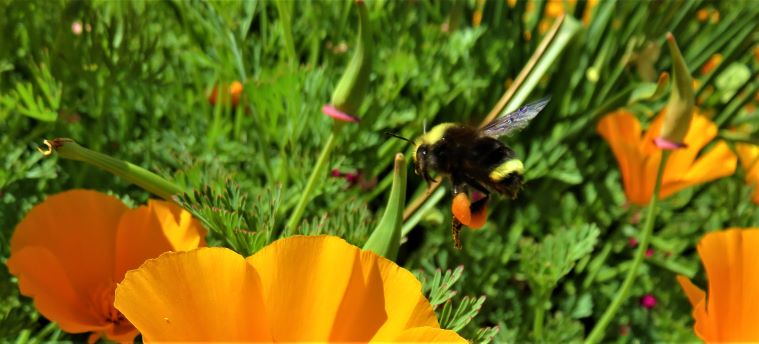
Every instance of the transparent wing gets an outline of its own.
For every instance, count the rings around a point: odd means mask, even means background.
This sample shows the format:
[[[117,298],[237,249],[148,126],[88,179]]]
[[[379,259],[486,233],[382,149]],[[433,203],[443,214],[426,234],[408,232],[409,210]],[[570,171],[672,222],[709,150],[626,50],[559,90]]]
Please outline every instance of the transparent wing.
[[[530,121],[540,113],[550,100],[550,96],[524,106],[511,113],[498,117],[481,129],[481,134],[495,138],[506,135],[509,135],[526,127]]]

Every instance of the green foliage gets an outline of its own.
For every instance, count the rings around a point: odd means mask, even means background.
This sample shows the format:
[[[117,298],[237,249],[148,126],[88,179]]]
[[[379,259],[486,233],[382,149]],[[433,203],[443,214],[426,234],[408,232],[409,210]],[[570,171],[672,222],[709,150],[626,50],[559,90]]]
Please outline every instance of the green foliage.
[[[522,272],[526,277],[533,289],[552,289],[560,279],[569,273],[577,261],[587,256],[592,252],[600,232],[595,225],[583,225],[560,231],[555,234],[548,234],[539,244],[526,238],[521,244],[520,260]]]
[[[414,153],[406,143],[381,134],[387,130],[412,139],[434,124],[449,121],[479,124],[512,85],[516,85],[504,109],[512,109],[527,101],[551,94],[551,103],[525,130],[505,140],[526,164],[526,183],[517,200],[492,198],[488,223],[479,231],[462,230],[463,250],[454,251],[450,236],[450,194],[444,186],[404,222],[397,262],[418,274],[443,326],[456,330],[474,342],[578,342],[588,334],[618,291],[635,253],[630,239],[641,239],[641,209],[627,204],[619,170],[611,149],[596,133],[597,119],[623,106],[634,113],[645,128],[664,105],[671,88],[657,81],[660,72],[672,70],[663,35],[672,31],[694,78],[697,108],[719,125],[719,136],[732,147],[741,142],[757,142],[757,28],[759,8],[750,1],[600,1],[593,6],[585,1],[484,2],[480,26],[470,21],[480,1],[365,1],[373,29],[373,63],[358,125],[344,125],[338,136],[292,234],[335,234],[360,247],[366,243],[386,207],[392,183],[394,155]],[[0,0],[0,148],[0,255],[8,258],[13,230],[29,209],[50,194],[79,187],[111,192],[136,205],[146,201],[150,194],[98,169],[65,159],[43,159],[35,150],[44,138],[69,137],[86,147],[135,164],[169,178],[191,192],[176,199],[209,229],[208,243],[249,255],[281,236],[334,125],[321,111],[354,53],[358,16],[353,2],[248,1],[244,2],[36,1]],[[694,341],[690,305],[673,280],[677,274],[694,277],[698,285],[707,286],[695,246],[702,234],[724,228],[759,226],[759,216],[742,167],[732,176],[686,189],[660,202],[651,243],[653,255],[645,259],[626,302],[605,332],[604,341],[677,342]],[[36,312],[30,299],[19,295],[17,283],[2,263],[0,281],[0,339],[27,341],[82,341],[87,335],[68,335]],[[207,101],[211,90],[237,80],[245,84],[238,106]],[[556,36],[539,49],[554,18],[547,13],[560,3],[566,16]],[[427,193],[427,184],[409,174],[406,204]],[[639,307],[637,299],[652,292],[659,302],[653,310]],[[331,169],[352,174],[356,179],[330,175]],[[715,53],[722,58],[713,68],[706,68]]]

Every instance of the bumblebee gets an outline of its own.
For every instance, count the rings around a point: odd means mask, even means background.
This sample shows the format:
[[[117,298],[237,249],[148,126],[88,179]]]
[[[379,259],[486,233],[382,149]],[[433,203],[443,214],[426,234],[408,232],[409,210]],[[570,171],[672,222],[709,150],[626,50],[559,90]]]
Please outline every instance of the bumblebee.
[[[421,176],[429,183],[435,181],[430,174],[430,170],[440,176],[449,177],[452,183],[454,196],[452,206],[453,218],[452,231],[455,247],[460,250],[461,244],[459,235],[462,225],[477,229],[485,223],[488,199],[491,192],[515,198],[522,187],[524,168],[522,161],[517,158],[514,151],[497,138],[509,135],[526,127],[530,121],[540,113],[550,101],[548,97],[522,107],[513,112],[500,116],[482,128],[453,123],[438,124],[413,142],[415,152],[413,157],[416,174]],[[470,187],[479,193],[481,198],[470,202],[468,195]]]

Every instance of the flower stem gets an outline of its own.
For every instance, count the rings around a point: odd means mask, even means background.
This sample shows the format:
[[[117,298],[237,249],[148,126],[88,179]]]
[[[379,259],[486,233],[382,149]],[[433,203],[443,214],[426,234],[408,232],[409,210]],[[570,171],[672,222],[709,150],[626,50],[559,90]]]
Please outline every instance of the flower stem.
[[[585,340],[585,344],[595,344],[602,340],[607,326],[628,296],[628,294],[637,274],[638,269],[642,262],[650,241],[653,229],[654,220],[656,212],[658,195],[661,185],[663,173],[670,153],[670,151],[664,150],[658,167],[655,186],[653,194],[647,210],[646,221],[644,224],[642,238],[637,250],[632,264],[621,287],[599,321]]]
[[[543,327],[546,308],[545,306],[547,293],[542,290],[537,293],[537,303],[534,315],[533,330],[533,336],[536,342],[541,342],[542,338]]]
[[[60,157],[72,160],[81,161],[90,164],[113,174],[148,191],[165,199],[172,201],[173,196],[185,192],[182,187],[148,170],[141,167],[86,148],[79,145],[73,140],[66,138],[59,138],[51,140],[45,140],[43,144],[47,145],[47,150],[37,149],[46,156],[50,156],[56,151]]]
[[[295,234],[295,231],[300,221],[306,206],[317,185],[317,181],[321,175],[324,169],[329,156],[335,145],[336,141],[336,130],[333,130],[321,152],[316,164],[313,169],[294,211],[291,215],[287,223],[285,230],[285,235],[287,236]]]

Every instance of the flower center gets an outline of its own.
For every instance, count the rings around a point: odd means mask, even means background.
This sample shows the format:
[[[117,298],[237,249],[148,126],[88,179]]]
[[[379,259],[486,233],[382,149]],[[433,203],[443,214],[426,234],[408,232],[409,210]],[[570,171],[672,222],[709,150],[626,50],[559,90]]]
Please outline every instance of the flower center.
[[[116,283],[113,283],[100,287],[94,295],[95,299],[93,303],[99,313],[106,321],[114,324],[115,325],[119,325],[126,320],[122,313],[114,307],[115,293]]]

